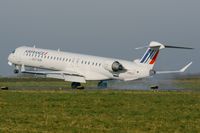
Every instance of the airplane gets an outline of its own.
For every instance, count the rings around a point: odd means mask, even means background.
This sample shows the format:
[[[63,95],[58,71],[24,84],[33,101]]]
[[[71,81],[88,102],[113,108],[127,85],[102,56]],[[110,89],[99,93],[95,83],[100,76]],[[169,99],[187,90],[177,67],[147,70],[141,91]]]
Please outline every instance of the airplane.
[[[112,80],[131,81],[148,77],[156,74],[177,73],[181,73],[185,72],[188,67],[193,63],[191,62],[181,69],[176,71],[158,71],[154,70],[154,66],[158,56],[161,49],[167,48],[186,49],[194,49],[192,48],[184,47],[170,46],[164,45],[158,42],[153,41],[147,46],[138,48],[136,49],[141,49],[147,47],[145,54],[143,55],[141,59],[137,59],[133,61],[129,61],[120,59],[109,58],[80,54],[67,52],[63,52],[59,50],[55,51],[55,50],[42,49],[34,47],[30,47],[24,46],[16,48],[8,57],[8,64],[15,67],[14,72],[16,74],[20,72],[23,73],[33,74],[44,75],[49,78],[61,79],[65,81],[71,82],[71,88],[76,89],[83,87],[80,83],[85,83],[88,81],[99,81],[97,85],[99,89],[100,88],[107,88],[107,81]],[[38,68],[44,70],[35,70],[31,71],[26,69],[26,67]]]

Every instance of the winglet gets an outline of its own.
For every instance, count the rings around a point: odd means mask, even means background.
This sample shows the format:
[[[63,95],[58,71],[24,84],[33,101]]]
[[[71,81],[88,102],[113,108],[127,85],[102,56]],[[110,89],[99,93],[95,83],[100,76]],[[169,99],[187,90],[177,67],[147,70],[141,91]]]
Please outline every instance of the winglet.
[[[191,66],[193,62],[190,62],[190,63],[181,69],[180,72],[185,72],[186,70],[187,69]]]
[[[192,62],[190,62],[190,63],[186,65],[186,66],[181,69],[177,71],[157,71],[156,74],[167,74],[178,73],[182,73],[186,71],[186,69],[188,69],[192,64]]]

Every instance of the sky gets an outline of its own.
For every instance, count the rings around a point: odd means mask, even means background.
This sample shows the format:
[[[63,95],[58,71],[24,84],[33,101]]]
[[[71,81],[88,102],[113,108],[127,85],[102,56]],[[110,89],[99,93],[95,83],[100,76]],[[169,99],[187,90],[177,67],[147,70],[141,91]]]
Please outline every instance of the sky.
[[[186,73],[200,73],[200,42],[200,0],[167,0],[163,1],[159,0],[84,0],[0,0],[0,75],[3,76],[13,75],[13,68],[7,65],[7,57],[16,47],[23,46],[31,46],[35,45],[40,48],[56,49],[60,48],[62,51],[66,51],[87,54],[131,60],[141,58],[145,51],[146,50],[135,50],[136,47],[148,45],[152,41],[157,41],[167,45],[182,46],[186,46],[195,48],[195,50],[185,50],[165,49],[161,51],[159,58],[155,67],[158,70],[174,70],[179,69],[191,61],[193,61],[193,64]]]

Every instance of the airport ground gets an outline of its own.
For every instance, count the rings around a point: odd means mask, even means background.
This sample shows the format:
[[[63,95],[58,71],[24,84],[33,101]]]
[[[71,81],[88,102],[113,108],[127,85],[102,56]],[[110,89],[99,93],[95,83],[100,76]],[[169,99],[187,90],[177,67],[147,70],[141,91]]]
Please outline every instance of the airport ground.
[[[93,82],[86,85],[90,89],[82,90],[72,90],[67,88],[71,85],[70,84],[59,80],[45,79],[38,78],[34,79],[26,78],[0,78],[0,86],[7,86],[9,90],[0,90],[0,132],[25,133],[29,132],[34,133],[42,132],[47,133],[71,133],[99,133],[103,132],[114,133],[123,133],[148,132],[152,133],[159,132],[196,133],[200,132],[200,77],[186,77],[173,80],[173,85],[178,89],[173,89],[156,91],[148,90],[124,90],[106,89],[100,90],[91,88],[97,83]]]

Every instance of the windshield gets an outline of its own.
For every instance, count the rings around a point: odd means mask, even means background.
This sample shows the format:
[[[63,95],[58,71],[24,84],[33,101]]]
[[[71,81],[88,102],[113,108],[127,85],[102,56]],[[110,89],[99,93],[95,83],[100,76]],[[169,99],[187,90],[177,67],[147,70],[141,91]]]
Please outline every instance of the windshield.
[[[14,54],[15,52],[15,50],[11,52]]]

